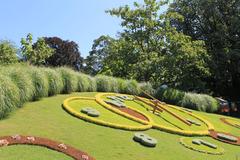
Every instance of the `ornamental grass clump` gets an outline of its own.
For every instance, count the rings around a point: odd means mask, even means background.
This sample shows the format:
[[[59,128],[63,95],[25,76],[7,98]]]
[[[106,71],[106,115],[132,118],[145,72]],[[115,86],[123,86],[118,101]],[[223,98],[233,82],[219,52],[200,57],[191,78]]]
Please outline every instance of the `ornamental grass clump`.
[[[183,98],[182,103],[181,105],[187,108],[188,108],[201,111],[208,112],[214,112],[218,110],[218,106],[219,106],[217,101],[212,97],[207,95],[194,93],[185,93],[184,97]]]
[[[97,86],[96,79],[94,77],[88,76],[87,76],[89,83],[89,85],[87,91],[90,92],[96,92],[97,90]]]
[[[48,95],[51,96],[58,94],[60,94],[63,90],[63,83],[61,75],[55,70],[48,68],[41,68],[41,69],[45,74],[47,76],[48,82]]]
[[[110,80],[108,76],[99,75],[94,78],[96,78],[97,90],[99,92],[109,92],[111,89],[112,88]]]
[[[27,68],[19,67],[9,67],[8,70],[9,71],[4,74],[9,77],[12,81],[19,89],[20,101],[20,105],[21,105],[25,102],[31,101],[33,100],[34,90],[35,89],[31,79],[31,76],[25,72]]]
[[[177,105],[181,105],[181,102],[185,94],[184,92],[176,89],[170,88],[166,88],[160,87],[156,90],[155,97],[159,99],[160,99],[160,100],[168,103]]]
[[[90,84],[88,76],[84,74],[81,73],[77,75],[78,81],[78,91],[81,92],[87,92],[90,86]]]
[[[118,86],[119,92],[120,93],[126,93],[127,81],[123,79],[119,78],[116,78]]]
[[[15,108],[20,106],[20,92],[17,86],[13,83],[9,77],[2,75],[0,77],[0,118],[3,118],[7,116],[9,112],[10,112],[15,109]]]
[[[48,83],[48,78],[42,70],[36,67],[32,67],[28,69],[34,88],[33,100],[38,100],[43,97],[47,97],[48,95],[49,86]]]
[[[143,82],[145,83],[141,83],[139,84],[141,91],[140,96],[143,96],[148,97],[145,93],[152,95],[156,94],[155,93],[155,91],[152,86],[151,83],[147,82]]]
[[[62,68],[58,68],[57,71],[57,72],[61,73],[61,75],[63,83],[63,93],[70,93],[78,90],[78,80],[77,73],[72,70],[68,68],[60,67]]]
[[[126,85],[125,92],[126,94],[139,95],[141,91],[140,92],[140,87],[136,80],[128,80],[126,81]]]

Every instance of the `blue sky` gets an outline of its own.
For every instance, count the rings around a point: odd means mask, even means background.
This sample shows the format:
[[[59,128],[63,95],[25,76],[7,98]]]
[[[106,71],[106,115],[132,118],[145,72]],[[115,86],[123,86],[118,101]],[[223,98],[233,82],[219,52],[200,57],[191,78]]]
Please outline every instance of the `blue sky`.
[[[46,36],[50,37],[55,36],[59,37],[65,40],[72,40],[78,43],[82,56],[87,56],[91,48],[94,39],[95,39],[102,35],[106,35],[115,36],[117,32],[121,30],[120,23],[120,19],[111,16],[105,13],[105,10],[127,4],[132,5],[135,0],[2,0],[0,7],[0,17],[1,21],[0,30],[0,39],[8,39],[14,41],[19,48],[21,38],[26,36],[28,33],[32,33],[35,39],[38,37]],[[143,2],[143,0],[136,0],[139,2]]]

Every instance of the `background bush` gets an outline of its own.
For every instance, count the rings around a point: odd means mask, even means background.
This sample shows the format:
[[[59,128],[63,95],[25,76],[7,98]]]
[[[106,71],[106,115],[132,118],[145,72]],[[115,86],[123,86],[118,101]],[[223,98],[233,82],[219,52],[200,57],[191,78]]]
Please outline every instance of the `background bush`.
[[[0,66],[0,118],[4,117],[15,108],[22,106],[23,103],[34,100],[39,100],[40,98],[55,95],[61,93],[69,93],[77,91],[82,92],[93,92],[97,91],[102,92],[115,92],[136,95],[144,95],[141,90],[146,92],[167,103],[173,104],[192,109],[208,112],[215,112],[219,106],[217,100],[210,96],[202,94],[191,93],[187,93],[171,88],[159,88],[155,91],[150,83],[139,83],[134,80],[128,80],[100,75],[94,77],[81,73],[73,71],[72,69],[63,67],[54,69],[52,68],[35,67],[24,63],[23,64],[19,64]]]
[[[13,83],[9,77],[2,75],[0,77],[0,118],[3,118],[7,116],[9,112],[13,110],[17,107],[19,107],[21,103],[20,104],[20,99],[19,90],[17,86]]]
[[[139,84],[138,84],[136,80],[126,80],[125,92],[126,94],[139,95],[141,93]]]
[[[61,75],[63,82],[63,93],[70,93],[78,90],[78,80],[77,73],[70,69],[69,68],[61,67],[62,68],[58,68],[57,71],[57,72],[61,73]]]
[[[21,105],[25,102],[32,101],[33,99],[34,91],[35,89],[33,85],[31,76],[28,74],[24,73],[24,72],[27,68],[24,67],[24,70],[23,67],[18,67],[14,66],[16,67],[9,67],[8,72],[4,73],[8,76],[9,76],[13,83],[19,88],[19,92]]]
[[[27,69],[27,72],[29,72],[34,88],[33,100],[38,100],[43,97],[47,97],[48,95],[48,91],[49,87],[48,83],[48,79],[44,72],[40,69],[36,67],[29,67],[31,68]]]
[[[108,76],[99,75],[94,78],[96,78],[97,90],[99,92],[105,92],[110,91],[112,87],[111,88],[111,83]]]
[[[16,63],[18,61],[17,56],[17,49],[13,43],[9,41],[5,40],[1,41],[0,42],[0,64],[5,64]]]
[[[47,76],[48,82],[48,95],[50,96],[54,95],[59,94],[63,91],[64,88],[62,78],[60,73],[59,73],[55,70],[48,68],[42,68],[42,70],[45,74]]]
[[[179,105],[181,105],[181,102],[185,94],[185,93],[179,90],[171,88],[165,88],[159,87],[156,91],[155,96],[156,98],[161,100],[162,101],[172,104]]]
[[[188,92],[184,92],[176,89],[170,88],[164,88],[160,87],[156,90],[155,97],[158,99],[167,103],[180,106],[191,109],[200,111],[209,112],[215,112],[218,110],[219,106],[218,101],[214,98],[208,95],[204,94],[200,94]]]

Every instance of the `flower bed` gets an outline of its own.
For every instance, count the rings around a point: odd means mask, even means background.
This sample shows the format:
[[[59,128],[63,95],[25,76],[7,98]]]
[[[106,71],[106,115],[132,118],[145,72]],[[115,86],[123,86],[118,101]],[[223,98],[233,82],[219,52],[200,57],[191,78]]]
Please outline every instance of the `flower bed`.
[[[106,126],[108,127],[120,129],[127,130],[132,130],[137,131],[146,130],[152,128],[152,125],[150,123],[146,123],[140,126],[135,126],[125,125],[114,123],[109,122],[99,119],[87,116],[87,115],[81,113],[74,110],[69,104],[70,101],[82,99],[89,100],[95,100],[95,98],[81,97],[71,97],[63,101],[63,107],[66,111],[75,116],[86,121],[100,125]]]
[[[2,147],[12,145],[20,145],[18,144],[27,145],[35,145],[44,147],[60,152],[65,154],[77,160],[95,160],[95,159],[86,153],[79,150],[75,148],[60,142],[58,142],[45,138],[43,138],[31,136],[13,135],[15,136],[8,136],[0,137],[0,147]]]
[[[240,122],[238,123],[231,122],[233,121],[230,119],[224,118],[220,118],[220,120],[226,124],[236,128],[240,129]]]
[[[238,145],[239,147],[240,143],[240,137],[232,135],[233,134],[222,132],[217,132],[213,130],[208,131],[210,132],[210,136],[213,137],[213,138],[223,142],[235,145]]]

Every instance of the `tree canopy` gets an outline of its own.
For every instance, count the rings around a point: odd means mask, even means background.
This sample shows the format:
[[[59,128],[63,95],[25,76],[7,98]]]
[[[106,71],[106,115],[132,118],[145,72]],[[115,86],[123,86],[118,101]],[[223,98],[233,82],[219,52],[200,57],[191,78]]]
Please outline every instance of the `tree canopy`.
[[[16,63],[18,59],[17,58],[17,49],[13,43],[9,41],[5,40],[1,40],[3,41],[0,41],[0,64],[5,64]]]
[[[47,58],[48,58],[53,54],[54,50],[48,46],[43,38],[38,38],[37,42],[33,44],[33,41],[32,34],[28,34],[26,38],[22,38],[21,41],[21,46],[22,44],[21,50],[23,55],[26,59],[27,60],[32,64],[36,65],[40,65],[45,64]]]
[[[134,9],[127,6],[116,8],[106,11],[110,15],[119,17],[121,20],[122,32],[118,33],[118,37],[115,39],[109,37],[103,36],[94,41],[93,50],[89,53],[97,53],[95,54],[90,54],[89,59],[91,58],[98,67],[97,73],[126,78],[133,78],[142,81],[150,81],[156,85],[162,84],[164,83],[181,89],[190,90],[195,88],[200,89],[204,88],[204,79],[208,77],[210,74],[207,63],[209,59],[209,57],[206,51],[204,41],[199,40],[195,40],[179,31],[169,23],[173,20],[183,21],[183,17],[179,14],[175,12],[168,12],[160,13],[160,8],[168,3],[168,2],[152,0],[145,0],[144,4],[134,3]],[[101,57],[100,61],[96,58],[92,57]]]
[[[80,70],[78,69],[82,68],[82,63],[83,59],[80,55],[80,53],[79,48],[77,43],[73,41],[63,40],[61,38],[55,37],[45,37],[44,39],[45,41],[54,51],[53,55],[46,59],[46,65],[53,66],[68,66]]]
[[[176,27],[180,31],[187,35],[191,36],[195,40],[202,40],[205,42],[206,46],[208,52],[211,57],[210,68],[212,75],[207,82],[213,91],[221,95],[227,95],[233,97],[238,95],[240,88],[240,15],[240,1],[232,0],[176,0],[170,5],[169,12],[173,11],[180,14],[184,17],[184,21],[172,21],[172,25]]]

